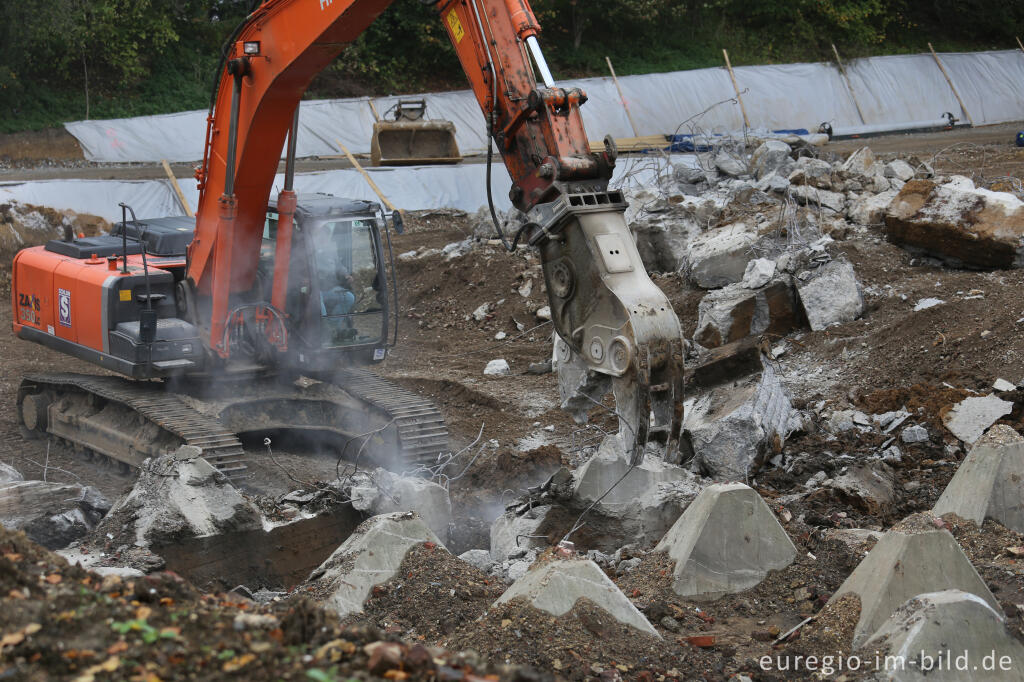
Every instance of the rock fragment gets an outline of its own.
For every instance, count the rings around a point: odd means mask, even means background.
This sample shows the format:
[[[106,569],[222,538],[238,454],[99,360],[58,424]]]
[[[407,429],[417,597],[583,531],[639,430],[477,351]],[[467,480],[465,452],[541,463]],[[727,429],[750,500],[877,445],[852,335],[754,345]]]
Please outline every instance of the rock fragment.
[[[72,484],[67,484],[39,481],[26,481],[19,478],[0,483],[0,524],[9,529],[24,531],[30,540],[50,549],[60,549],[88,534],[101,520],[112,506],[96,488]],[[10,468],[4,475],[12,478],[17,472]]]
[[[448,493],[441,485],[417,476],[397,474],[382,468],[378,468],[371,473],[359,472],[353,475],[349,494],[353,508],[371,515],[378,515],[396,512],[416,512],[438,537],[448,538],[452,516],[451,503]]]
[[[823,330],[834,324],[848,323],[863,315],[865,304],[860,285],[852,264],[845,261],[833,261],[816,269],[807,281],[796,281],[797,294],[804,310],[811,329],[815,331]]]
[[[704,348],[716,348],[751,335],[767,334],[784,336],[797,327],[799,318],[797,302],[791,278],[784,276],[775,279],[765,287],[754,290],[735,284],[706,293],[698,307],[698,320],[694,340]]]
[[[910,180],[890,205],[886,214],[886,233],[891,242],[922,250],[957,265],[1006,269],[1024,267],[1024,203],[1011,194],[974,188],[970,181],[940,185],[928,180]]]
[[[693,283],[702,288],[716,288],[742,281],[749,258],[749,251],[756,239],[756,234],[746,225],[741,222],[714,229],[693,239],[687,247],[687,261],[689,269],[689,277]]]
[[[760,376],[739,384],[718,387],[696,401],[686,412],[683,425],[684,435],[682,446],[688,449],[699,471],[717,481],[747,481],[756,472],[769,452],[780,450],[785,440],[801,423],[799,415],[792,407],[789,396],[770,365],[765,366]]]
[[[983,397],[969,397],[957,404],[943,416],[943,424],[955,437],[971,445],[978,440],[990,426],[1004,416],[1012,413],[1013,403],[992,395]]]
[[[768,506],[756,491],[741,483],[712,485],[703,490],[656,546],[655,551],[666,552],[675,562],[672,589],[680,596],[698,599],[716,599],[726,594],[741,592],[760,583],[771,570],[780,570],[792,563],[796,555],[796,548]]]
[[[492,523],[490,535],[490,557],[496,562],[503,562],[510,558],[524,555],[530,548],[544,548],[549,545],[547,537],[541,535],[541,528],[545,522],[547,515],[554,507],[548,505],[527,508],[520,512],[514,509],[507,511]]]
[[[504,359],[499,358],[489,361],[482,373],[486,376],[504,376],[510,374],[511,370],[508,362]]]

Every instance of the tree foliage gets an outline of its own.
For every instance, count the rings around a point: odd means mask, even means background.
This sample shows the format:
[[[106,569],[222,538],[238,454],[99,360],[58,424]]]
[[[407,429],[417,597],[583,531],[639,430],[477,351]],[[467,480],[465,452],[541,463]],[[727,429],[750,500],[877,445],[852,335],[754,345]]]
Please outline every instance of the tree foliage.
[[[848,57],[921,50],[929,40],[939,49],[985,49],[1014,47],[1014,36],[1024,32],[1024,3],[999,0],[796,0],[532,0],[543,29],[542,43],[556,75],[572,77],[605,73],[604,56],[610,56],[620,74],[721,65],[721,48],[728,48],[735,63],[764,63],[830,59],[833,43]],[[0,3],[0,131],[55,123],[85,116],[87,91],[94,117],[133,115],[204,107],[222,41],[250,9],[254,0],[8,0]],[[465,80],[435,9],[416,0],[397,0],[311,87],[311,96],[329,96],[416,91],[463,86]]]

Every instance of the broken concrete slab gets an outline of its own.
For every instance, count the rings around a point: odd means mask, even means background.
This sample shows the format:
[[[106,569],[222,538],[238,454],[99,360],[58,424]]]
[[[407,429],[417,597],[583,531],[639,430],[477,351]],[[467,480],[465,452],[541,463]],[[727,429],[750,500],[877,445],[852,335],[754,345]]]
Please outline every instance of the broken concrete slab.
[[[415,511],[438,537],[447,539],[452,521],[451,501],[447,490],[439,484],[417,476],[397,474],[382,468],[378,468],[371,473],[359,472],[353,475],[349,495],[354,509],[376,515],[398,512]]]
[[[11,466],[0,461],[0,483],[4,483],[24,480],[23,475]]]
[[[877,194],[866,193],[850,203],[847,209],[847,217],[856,224],[868,226],[883,225],[885,221],[885,216],[889,206],[898,194],[897,190],[888,190]]]
[[[957,404],[943,416],[943,422],[946,428],[955,436],[962,441],[971,444],[975,443],[984,433],[991,426],[1002,417],[1012,412],[1013,403],[999,398],[993,395],[981,397],[969,397]]]
[[[644,214],[640,217],[630,222],[630,228],[634,233],[638,251],[647,269],[652,272],[677,272],[685,267],[687,260],[687,244],[701,233],[701,225],[689,210],[674,205],[662,212]]]
[[[746,175],[750,172],[747,164],[741,156],[737,154],[732,154],[723,149],[716,154],[714,161],[716,169],[722,174],[733,177],[738,177]]]
[[[748,481],[761,465],[769,452],[779,451],[788,436],[802,424],[799,413],[793,408],[788,394],[770,365],[765,365],[760,376],[734,385],[718,387],[695,401],[685,414],[681,447],[688,450],[698,471],[716,481]]]
[[[863,175],[869,175],[872,167],[875,163],[875,156],[869,147],[863,147],[848,157],[846,161],[840,166],[840,170],[848,174]]]
[[[723,383],[732,381],[758,373],[763,369],[760,346],[757,337],[749,337],[711,349],[701,348],[696,365],[686,373],[686,387],[711,388]]]
[[[986,268],[1018,268],[1024,266],[1024,203],[1011,194],[978,189],[965,183],[948,183],[942,186],[928,180],[912,180],[905,185],[891,204],[886,214],[886,233],[891,242],[922,250],[955,264]]]
[[[589,560],[552,560],[540,564],[515,581],[495,603],[502,604],[521,597],[534,607],[557,617],[569,613],[580,599],[586,599],[621,623],[628,625],[644,633],[660,639],[660,635],[645,617],[594,562]]]
[[[762,258],[752,260],[747,264],[742,281],[742,286],[748,289],[757,289],[766,285],[774,276],[776,269],[776,264],[773,260]]]
[[[798,203],[814,208],[820,207],[836,213],[842,213],[845,207],[846,199],[843,194],[822,189],[807,185],[790,184],[790,194]]]
[[[798,278],[796,284],[797,294],[811,329],[815,331],[823,330],[834,324],[848,323],[860,317],[864,313],[865,305],[860,284],[853,267],[849,262],[837,260],[828,263],[812,271],[810,277],[804,282]]]
[[[900,435],[902,442],[909,444],[913,444],[925,442],[929,441],[929,434],[927,429],[920,425],[914,425],[904,428]]]
[[[896,500],[896,485],[894,471],[884,462],[872,462],[864,464],[858,464],[850,467],[842,474],[833,478],[829,485],[852,504],[871,514],[876,514],[890,508]]]
[[[623,528],[623,535],[643,545],[650,545],[661,538],[691,501],[697,496],[704,484],[698,476],[682,467],[668,463],[658,457],[646,455],[638,465],[631,468],[620,435],[605,436],[597,453],[574,471],[572,497],[582,508],[593,503],[596,511],[619,520]]]
[[[686,258],[689,277],[694,284],[705,289],[717,288],[742,281],[749,257],[750,249],[757,237],[755,232],[743,222],[714,229],[695,238],[688,244]]]
[[[807,186],[827,190],[831,189],[833,185],[833,168],[828,162],[810,157],[801,157],[796,162],[796,169],[787,177],[793,186]]]
[[[656,547],[655,551],[666,552],[675,562],[672,587],[676,594],[688,598],[712,600],[728,594],[740,592],[758,585],[771,570],[779,570],[791,564],[796,556],[796,548],[768,506],[756,491],[740,483],[710,485],[699,494]]]
[[[1024,439],[1010,427],[1001,425],[995,427],[972,447],[934,506],[933,513],[939,516],[952,512],[981,526],[986,518],[990,518],[1017,532],[1024,532]]]
[[[1024,681],[1024,647],[1007,628],[1004,616],[979,597],[968,592],[953,589],[917,595],[900,605],[892,615],[863,645],[863,650],[894,662],[875,679],[923,682],[973,680]],[[986,669],[985,657],[991,657],[991,668]]]
[[[914,178],[915,174],[914,168],[904,161],[897,159],[885,165],[883,173],[886,178],[897,179],[905,183]]]
[[[757,179],[761,179],[776,171],[792,161],[790,154],[792,150],[790,146],[781,140],[771,139],[764,141],[752,154],[750,160],[750,169]]]
[[[490,551],[485,549],[471,549],[458,556],[460,559],[468,563],[485,572],[489,572],[494,566],[496,562],[491,557]]]
[[[140,471],[139,477],[131,491],[117,502],[106,519],[99,526],[98,531],[113,535],[116,542],[143,547],[174,543],[189,538],[204,537],[229,532],[262,529],[261,513],[231,485],[223,474],[202,458],[200,447],[181,446],[176,452],[146,461]]]
[[[422,543],[430,542],[444,549],[444,545],[415,512],[397,512],[372,517],[359,526],[347,540],[332,553],[330,557],[311,573],[306,583],[314,596],[343,617],[352,613],[360,612],[373,587],[384,583],[393,578],[409,550]]]
[[[0,483],[0,524],[9,529],[24,531],[30,540],[50,549],[60,549],[85,536],[99,523],[111,508],[109,501],[95,488],[73,484],[67,484],[39,481],[27,481],[18,479]]]
[[[1000,610],[1000,606],[988,589],[953,536],[945,529],[906,532],[891,530],[885,534],[828,601],[832,603],[845,594],[856,594],[861,600],[861,611],[852,642],[853,647],[859,647],[875,633],[901,604],[920,594],[950,589],[959,589],[978,596],[994,609]]]
[[[503,562],[512,557],[523,556],[530,548],[543,548],[549,545],[547,537],[540,535],[540,530],[546,519],[547,515],[554,507],[548,505],[532,507],[519,511],[513,509],[507,511],[492,523],[490,535],[490,556],[496,562]]]
[[[800,317],[792,280],[788,275],[777,278],[764,287],[752,290],[741,284],[733,284],[706,294],[698,307],[698,320],[694,341],[706,348],[713,348],[730,343],[751,335],[769,334],[783,337],[797,327]]]

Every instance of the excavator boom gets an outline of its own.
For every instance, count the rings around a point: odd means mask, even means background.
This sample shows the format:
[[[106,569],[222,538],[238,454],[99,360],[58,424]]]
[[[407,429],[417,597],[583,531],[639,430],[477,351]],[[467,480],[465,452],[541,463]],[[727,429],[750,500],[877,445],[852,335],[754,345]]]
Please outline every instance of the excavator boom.
[[[436,0],[435,5],[482,110],[489,137],[513,179],[510,201],[529,217],[513,240],[540,249],[557,336],[593,371],[613,378],[622,435],[635,459],[652,429],[671,443],[678,438],[682,375],[682,338],[680,325],[666,297],[648,278],[624,219],[625,202],[620,192],[609,190],[617,150],[609,138],[603,150],[591,151],[580,112],[588,97],[581,89],[556,86],[539,45],[540,27],[527,0]],[[189,248],[188,282],[194,290],[211,349],[225,359],[230,356],[228,327],[234,298],[252,290],[267,204],[280,155],[300,99],[311,80],[389,6],[390,0],[266,0],[242,23],[229,40],[209,116],[206,154],[198,176],[200,191],[195,237]],[[289,184],[282,193],[277,254],[287,255],[293,195]],[[274,264],[274,292],[284,292],[290,259],[279,256]]]

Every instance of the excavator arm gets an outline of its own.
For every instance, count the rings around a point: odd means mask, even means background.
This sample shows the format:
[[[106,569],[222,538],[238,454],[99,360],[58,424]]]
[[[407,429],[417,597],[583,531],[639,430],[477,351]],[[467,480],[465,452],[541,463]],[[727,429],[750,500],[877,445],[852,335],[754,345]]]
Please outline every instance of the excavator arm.
[[[620,191],[608,190],[617,152],[608,138],[604,150],[591,151],[579,109],[588,98],[581,89],[556,86],[539,46],[540,28],[527,0],[421,0],[436,7],[484,114],[487,130],[513,181],[509,199],[529,217],[514,239],[540,250],[554,326],[559,337],[590,370],[612,377],[621,433],[635,462],[652,432],[661,432],[673,452],[679,433],[682,390],[682,335],[678,320],[664,293],[648,278],[624,218],[626,205]],[[282,149],[303,92],[311,81],[389,5],[391,0],[266,0],[242,23],[230,40],[209,116],[206,154],[198,175],[200,193],[195,238],[189,250],[188,277],[208,321],[210,348],[225,358],[230,354],[226,334],[232,314],[232,298],[252,289],[267,202]],[[273,299],[283,298],[288,272],[290,209],[295,203],[289,180],[277,203],[280,213]]]

